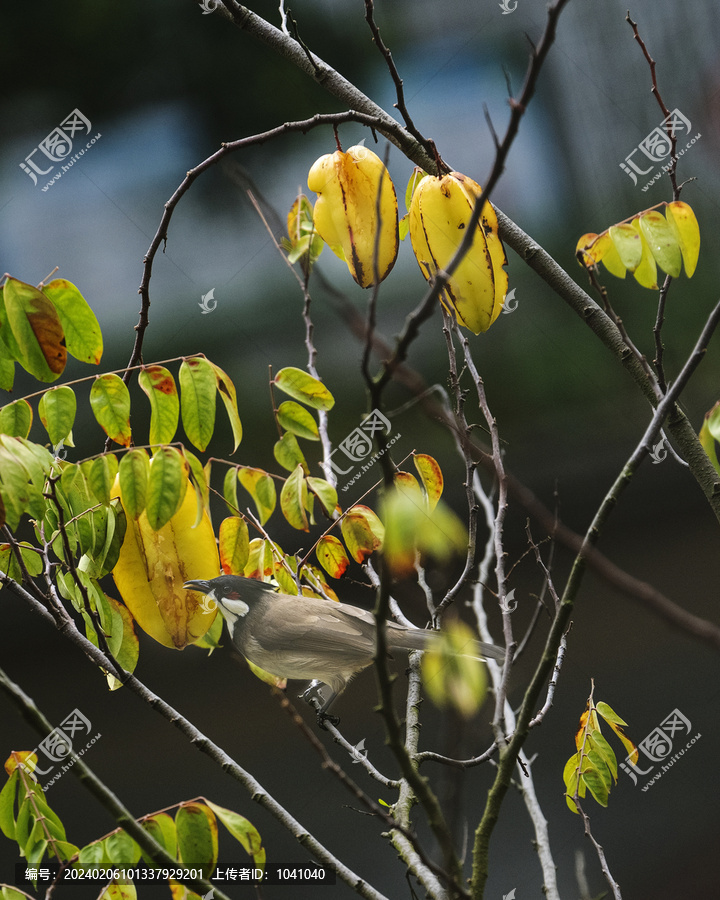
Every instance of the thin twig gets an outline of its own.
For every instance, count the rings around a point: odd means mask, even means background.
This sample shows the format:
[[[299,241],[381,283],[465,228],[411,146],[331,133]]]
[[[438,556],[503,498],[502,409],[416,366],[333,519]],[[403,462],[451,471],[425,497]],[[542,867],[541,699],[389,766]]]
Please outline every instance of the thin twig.
[[[365,0],[365,18],[372,33],[374,42],[384,58],[395,87],[397,100],[393,105],[400,113],[408,131],[426,150],[430,156],[435,156],[437,151],[434,142],[424,137],[415,125],[410,115],[405,102],[403,83],[389,49],[384,42],[374,18],[374,0]]]
[[[656,320],[653,328],[653,332],[655,341],[655,356],[654,363],[660,390],[664,393],[667,387],[665,378],[663,356],[662,327],[664,323],[664,315],[667,296],[672,280],[671,275],[666,275],[665,279],[659,293],[657,313]]]
[[[573,799],[579,813],[583,820],[585,833],[592,843],[594,847],[599,860],[604,875],[613,893],[614,900],[622,900],[619,884],[611,874],[603,848],[595,838],[591,831],[590,820],[586,813],[585,813],[579,800],[576,795]]]
[[[652,86],[651,91],[655,97],[663,113],[664,118],[668,117],[670,113],[659,91],[656,76],[656,62],[651,56],[644,42],[639,33],[637,23],[632,20],[628,11],[625,18],[632,28],[634,37],[640,46],[650,68]],[[673,190],[673,200],[679,199],[680,193],[676,178],[677,160],[676,156],[677,142],[674,126],[671,126],[669,133],[671,144],[671,162],[668,172]]]
[[[402,824],[365,793],[330,756],[318,738],[305,722],[283,692],[273,687],[273,692],[281,707],[289,716],[295,725],[322,759],[323,768],[329,770],[373,816],[380,818],[388,827],[402,834],[410,843],[422,864],[435,874],[440,880],[447,881],[447,873],[428,858],[417,837],[411,829]],[[337,729],[328,722],[328,727],[338,734]],[[400,786],[397,781],[394,786]]]
[[[138,823],[133,815],[74,751],[70,748],[69,755],[72,760],[74,774],[84,786],[113,817],[118,824],[132,837],[157,867],[177,868],[177,859],[170,855],[166,849],[156,841],[154,837]],[[0,669],[0,687],[16,706],[25,720],[43,737],[54,732],[54,728],[32,699]],[[231,900],[227,896],[207,880],[177,878],[178,880],[199,894],[204,894],[214,886],[218,900]],[[7,584],[13,592],[13,583]]]
[[[651,422],[602,502],[586,532],[581,548],[575,559],[548,637],[542,657],[527,689],[517,718],[517,727],[510,742],[501,756],[495,781],[490,789],[484,814],[476,832],[472,889],[473,900],[482,896],[487,876],[489,842],[495,826],[502,801],[510,783],[513,768],[526,737],[537,699],[548,675],[557,658],[557,652],[568,625],[585,570],[587,555],[597,541],[610,514],[616,507],[620,496],[644,458],[652,449],[652,442],[659,432],[665,419],[705,354],[711,337],[720,319],[720,301],[708,319],[691,353],[676,380],[659,404]]]
[[[112,662],[77,629],[73,620],[63,608],[54,616],[23,587],[0,571],[0,582],[26,603],[48,623],[58,628],[65,637],[81,650],[88,659],[101,669],[110,669],[122,684],[185,735],[200,752],[204,753],[233,778],[242,785],[252,800],[269,812],[298,842],[320,862],[335,870],[339,878],[367,900],[387,900],[387,898],[335,856],[296,819],[249,773],[178,711],[151,690],[135,676],[119,668],[113,670]]]

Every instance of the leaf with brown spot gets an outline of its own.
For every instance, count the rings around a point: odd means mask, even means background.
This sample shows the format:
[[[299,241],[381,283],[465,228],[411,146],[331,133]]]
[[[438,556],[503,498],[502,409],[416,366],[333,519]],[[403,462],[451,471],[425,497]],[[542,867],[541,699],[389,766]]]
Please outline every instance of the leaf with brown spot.
[[[144,366],[139,375],[138,382],[140,387],[148,397],[151,407],[151,418],[149,436],[150,444],[164,444],[172,442],[176,434],[179,418],[179,398],[177,388],[173,377],[169,370],[159,365]]]
[[[40,381],[49,382],[56,380],[65,368],[67,356],[62,325],[54,305],[35,287],[10,277],[6,281],[3,292],[6,317],[3,338],[10,351],[25,369]]]

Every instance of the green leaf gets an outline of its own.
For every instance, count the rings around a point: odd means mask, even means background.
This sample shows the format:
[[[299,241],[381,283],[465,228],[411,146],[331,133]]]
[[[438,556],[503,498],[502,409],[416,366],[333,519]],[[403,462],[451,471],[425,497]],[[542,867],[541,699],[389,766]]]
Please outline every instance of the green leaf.
[[[111,492],[119,467],[117,456],[112,453],[107,453],[93,460],[89,468],[88,481],[91,490],[97,500],[105,506],[109,505]]]
[[[289,240],[282,239],[281,244],[288,253],[288,260],[292,265],[300,260],[303,271],[307,274],[322,253],[324,242],[320,236],[314,231],[313,208],[307,197],[301,193],[293,203],[287,218],[287,225]]]
[[[139,643],[135,628],[134,620],[128,609],[113,598],[106,595],[107,599],[122,619],[122,639],[118,651],[114,654],[117,661],[122,668],[131,673],[135,670],[139,656]],[[115,690],[121,687],[123,683],[108,673],[107,678],[110,690]],[[107,569],[112,571],[113,565]]]
[[[105,865],[109,865],[110,861],[105,850],[104,841],[96,841],[80,849],[78,862],[83,866],[89,867]]]
[[[60,485],[68,507],[69,515],[66,515],[66,521],[70,518],[76,519],[74,524],[82,553],[92,553],[95,543],[95,534],[92,517],[87,511],[96,504],[92,496],[84,473],[78,465],[68,464],[63,470],[60,481]]]
[[[440,500],[431,513],[420,493],[397,488],[386,493],[383,505],[383,520],[385,525],[384,558],[396,576],[406,575],[414,570],[417,553],[430,556],[442,562],[447,562],[454,553],[461,554],[467,551],[468,536],[464,526],[453,511]]]
[[[329,482],[323,479],[312,476],[307,476],[307,483],[308,487],[313,494],[317,496],[324,511],[328,518],[332,518],[338,505],[337,491]]]
[[[98,320],[89,305],[75,285],[64,279],[54,279],[43,288],[43,293],[55,306],[64,332],[67,352],[77,359],[90,364],[99,364],[103,351],[103,340]]]
[[[617,782],[617,760],[616,755],[612,748],[599,730],[587,735],[588,744],[594,752],[598,754],[616,782]]]
[[[31,427],[33,415],[32,409],[25,399],[20,399],[0,408],[0,432],[13,436],[27,438]]]
[[[640,233],[635,229],[630,222],[611,226],[608,230],[621,262],[625,268],[633,272],[639,265],[642,259],[643,251]]]
[[[262,846],[262,839],[258,831],[247,819],[231,810],[219,806],[206,799],[207,804],[230,833],[243,847],[257,865],[263,866],[265,862],[265,852]]]
[[[242,575],[249,556],[249,535],[247,523],[239,516],[229,516],[221,522],[219,532],[219,548],[221,568],[224,574]]]
[[[119,482],[123,506],[127,515],[134,519],[138,519],[146,507],[150,464],[147,452],[143,449],[135,448],[124,455],[119,465]]]
[[[29,894],[23,892],[16,888],[11,887],[8,885],[0,885],[0,900],[32,900]]]
[[[276,491],[273,479],[268,473],[262,470],[248,467],[238,467],[237,472],[238,480],[251,496],[255,502],[260,522],[264,525],[274,510],[277,499]]]
[[[4,504],[7,524],[14,530],[19,523],[21,517],[30,504],[31,492],[28,473],[24,467],[5,446],[0,446],[0,492]]]
[[[93,382],[90,393],[90,404],[96,419],[107,435],[114,441],[122,446],[129,446],[132,438],[129,418],[130,414],[130,394],[124,382],[116,374],[106,374],[97,377]]]
[[[581,773],[581,779],[584,784],[590,791],[595,800],[603,807],[608,807],[609,792],[605,782],[598,771],[588,766]]]
[[[606,721],[610,724],[612,723],[623,726],[627,726],[627,723],[621,718],[614,711],[607,703],[600,701],[595,707],[598,714]]]
[[[229,468],[225,474],[223,488],[223,496],[230,512],[234,516],[239,516],[239,509],[237,491],[237,483],[239,472],[239,468]]]
[[[6,320],[3,324],[2,331],[3,338],[11,353],[26,370],[40,381],[49,382],[56,380],[65,368],[67,356],[61,322],[54,305],[36,288],[12,278],[7,278],[3,292]]]
[[[56,446],[70,435],[75,420],[77,401],[73,390],[67,386],[60,386],[46,391],[40,399],[38,412],[41,420],[48,433],[51,443]]]
[[[407,185],[405,196],[406,208],[409,212],[413,194],[418,185],[428,174],[420,168],[416,166],[413,170]]]
[[[185,461],[179,451],[172,447],[158,449],[152,459],[148,481],[146,507],[145,511],[151,528],[156,531],[168,522],[181,506],[188,486],[188,481]]]
[[[192,357],[183,360],[180,368],[179,379],[181,391],[181,407],[183,426],[188,438],[201,452],[205,450],[213,434],[216,414],[216,376],[212,365],[206,360],[200,357]]]
[[[668,274],[673,277],[679,277],[682,267],[682,257],[678,240],[664,215],[659,210],[651,210],[639,218],[639,223],[643,233],[657,264]]]
[[[176,385],[173,377],[169,370],[159,365],[144,366],[139,375],[138,382],[140,387],[149,398],[151,409],[151,417],[149,437],[149,444],[164,444],[172,442],[178,428],[180,403]]]
[[[38,866],[43,858],[48,847],[48,840],[42,837],[44,833],[41,822],[36,822],[30,835],[23,849],[24,854],[27,859],[27,864],[34,867]]]
[[[281,438],[275,444],[273,450],[274,456],[279,465],[291,472],[299,465],[302,465],[304,472],[308,475],[309,469],[296,437],[290,432],[285,432]]]
[[[183,455],[188,465],[189,469],[190,482],[196,493],[197,501],[197,511],[196,520],[193,527],[196,527],[200,522],[205,510],[209,511],[210,492],[208,483],[209,473],[209,469],[207,475],[199,459],[189,450],[183,449]]]
[[[222,369],[213,363],[210,363],[216,375],[216,380],[217,390],[223,402],[229,419],[233,434],[234,439],[233,454],[242,440],[242,426],[238,411],[236,390],[232,381]]]
[[[720,473],[720,462],[718,459],[716,449],[716,432],[720,433],[720,402],[718,402],[705,416],[699,435],[699,440],[703,448],[707,454],[715,469]]]
[[[302,466],[298,465],[292,474],[288,476],[281,490],[280,503],[283,514],[290,525],[298,530],[309,531],[308,521],[306,511],[308,500],[308,492]]]
[[[435,704],[440,707],[452,706],[465,719],[475,715],[485,700],[487,689],[487,677],[485,667],[480,660],[463,652],[469,645],[473,645],[475,637],[470,628],[459,619],[450,623],[433,637],[422,659],[421,668],[424,688]]]
[[[180,805],[175,817],[180,859],[185,866],[202,868],[204,877],[209,877],[217,862],[218,846],[218,832],[216,819],[212,811],[204,804],[196,802],[188,802]]]
[[[174,820],[167,813],[158,813],[150,817],[142,820],[142,827],[151,834],[160,845],[173,857],[177,858],[177,833]],[[143,852],[142,856],[149,865],[150,860]]]
[[[277,411],[277,418],[280,425],[283,429],[303,438],[315,441],[319,440],[319,433],[316,421],[308,411],[294,401],[283,401]]]
[[[0,389],[7,391],[12,391],[14,383],[15,362],[3,356],[3,344],[0,339]]]
[[[303,370],[293,367],[286,367],[278,372],[273,383],[285,393],[297,400],[319,410],[329,410],[335,405],[335,399],[324,384]]]
[[[21,851],[24,853],[24,849],[29,839],[35,820],[33,813],[32,796],[28,797],[20,793],[18,800],[19,807],[15,825],[15,838]]]
[[[19,769],[15,768],[0,792],[0,829],[5,836],[13,842],[15,839],[15,826],[14,809],[16,793],[18,787],[19,777]]]
[[[105,842],[108,855],[111,861],[113,866],[134,866],[139,860],[141,856],[140,849],[134,839],[123,830],[120,830],[107,837]]]
[[[705,419],[710,433],[716,440],[720,440],[720,401],[713,406],[713,407],[706,415]]]

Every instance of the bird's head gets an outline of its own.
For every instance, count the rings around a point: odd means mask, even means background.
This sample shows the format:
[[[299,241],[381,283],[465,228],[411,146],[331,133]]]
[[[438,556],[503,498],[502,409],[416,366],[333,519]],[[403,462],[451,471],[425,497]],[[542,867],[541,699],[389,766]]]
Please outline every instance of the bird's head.
[[[211,600],[215,602],[232,630],[234,625],[237,620],[246,616],[253,604],[270,594],[274,593],[272,586],[257,580],[234,575],[223,575],[207,580],[192,580],[185,582],[184,588],[204,593]]]

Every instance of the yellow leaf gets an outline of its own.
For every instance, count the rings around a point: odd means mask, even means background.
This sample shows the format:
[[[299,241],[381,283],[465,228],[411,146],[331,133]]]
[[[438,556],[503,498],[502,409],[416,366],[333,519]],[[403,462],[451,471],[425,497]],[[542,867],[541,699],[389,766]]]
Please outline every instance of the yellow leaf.
[[[638,217],[632,221],[632,226],[639,236],[642,252],[640,262],[634,271],[633,274],[638,283],[647,288],[654,289],[658,289],[657,280],[657,268],[653,254],[643,232]]]
[[[680,247],[687,277],[692,277],[696,268],[699,255],[700,243],[700,234],[698,222],[693,211],[689,205],[681,201],[675,201],[668,204],[666,210],[666,217],[671,228],[677,237]]]

